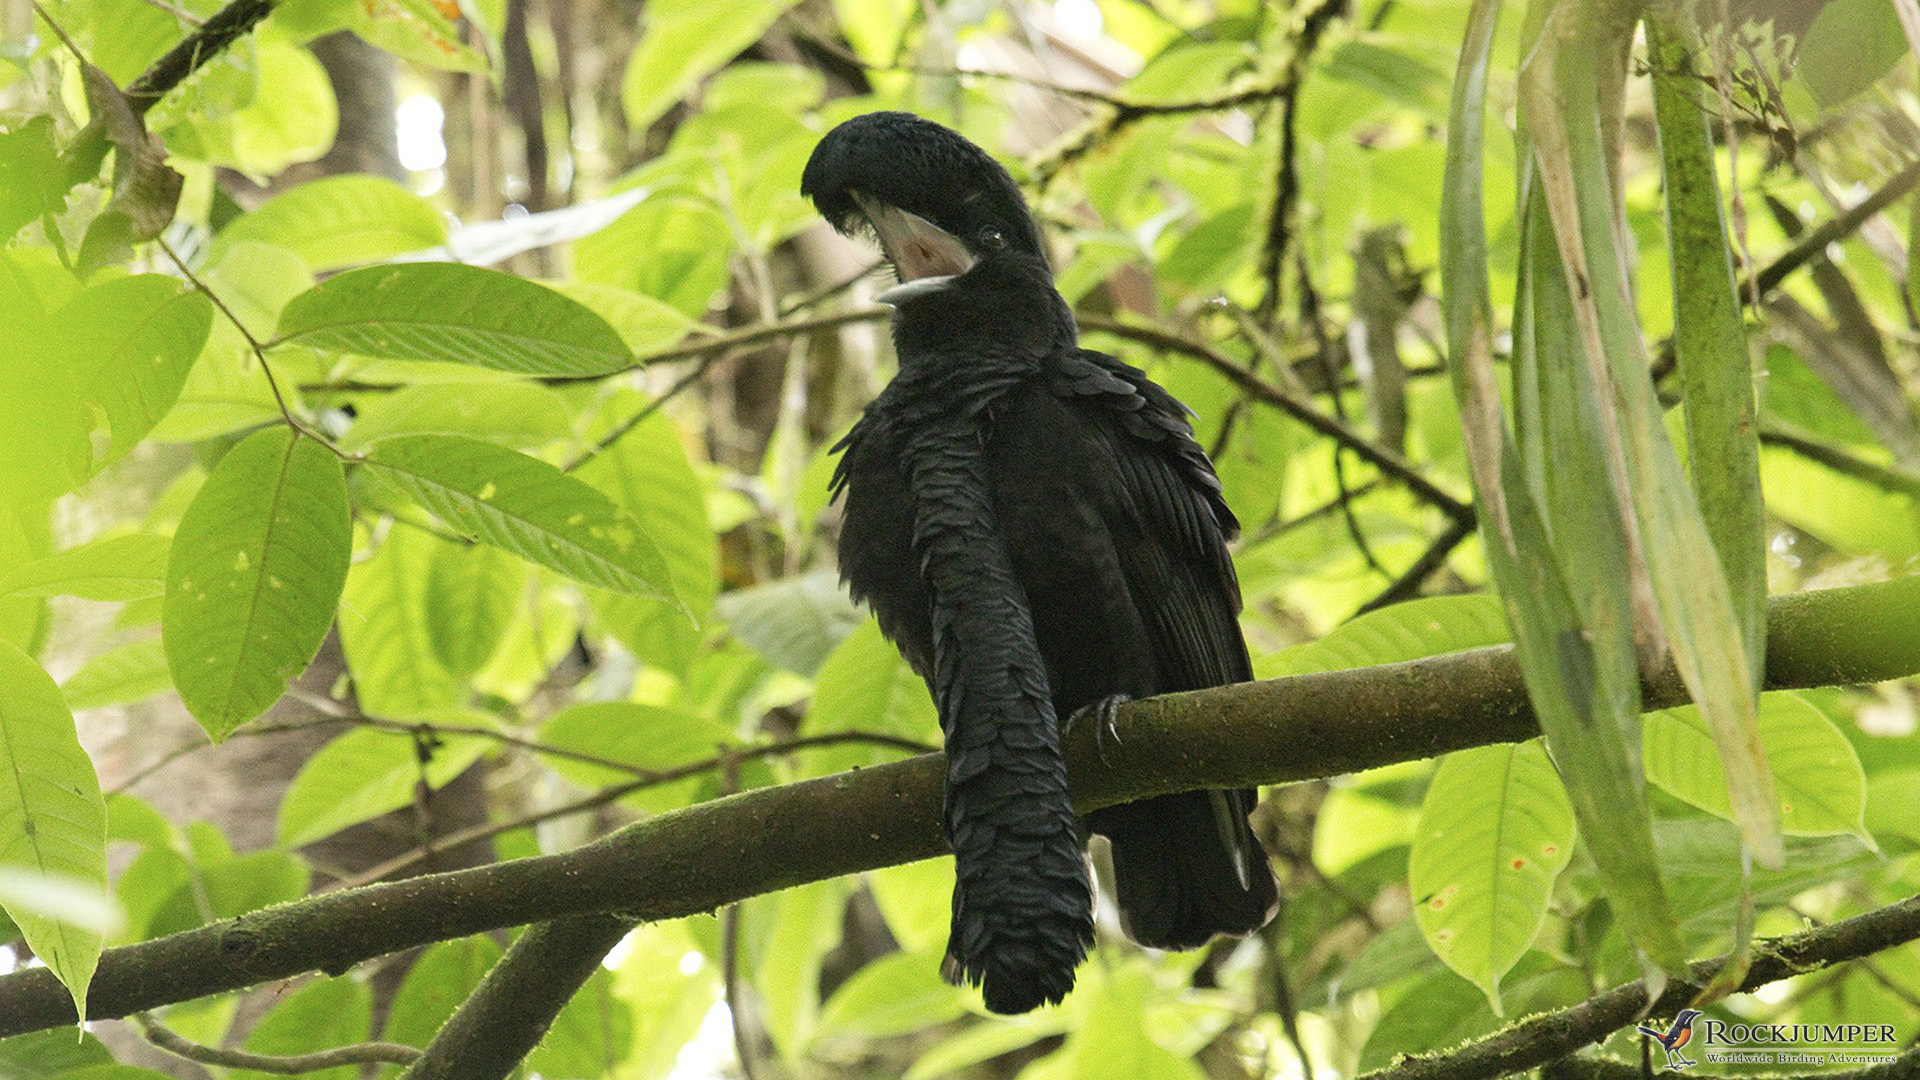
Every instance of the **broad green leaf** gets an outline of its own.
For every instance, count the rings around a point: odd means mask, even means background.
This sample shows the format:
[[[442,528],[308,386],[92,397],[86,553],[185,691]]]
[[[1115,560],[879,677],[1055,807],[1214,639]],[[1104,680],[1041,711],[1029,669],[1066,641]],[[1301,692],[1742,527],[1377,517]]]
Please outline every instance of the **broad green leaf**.
[[[261,427],[279,420],[280,414],[271,389],[248,344],[237,329],[223,319],[214,323],[205,349],[193,365],[174,408],[150,434],[152,441],[189,443]],[[247,245],[247,251],[268,250],[256,245]]]
[[[96,1036],[84,1032],[76,1039],[73,1029],[50,1029],[0,1040],[0,1075],[19,1076],[24,1080],[41,1080],[89,1067],[112,1064],[114,1056]]]
[[[26,224],[44,214],[57,213],[63,208],[68,188],[54,137],[51,117],[35,116],[0,135],[0,244],[9,239]]]
[[[298,253],[312,271],[319,272],[378,262],[396,255],[443,246],[448,237],[445,219],[430,203],[390,180],[371,175],[345,175],[317,179],[282,192],[221,229],[217,242],[223,247],[238,241],[255,241],[278,245]]]
[[[1061,1007],[1074,1017],[1062,1049],[1045,1063],[1053,1068],[1038,1075],[1066,1080],[1129,1080],[1136,1077],[1157,1080],[1202,1080],[1208,1074],[1188,1055],[1176,1054],[1155,1038],[1154,1026],[1146,1022],[1153,996],[1153,975],[1143,958],[1131,958],[1116,965],[1086,964],[1080,969],[1077,989]]]
[[[366,459],[376,475],[398,487],[455,530],[511,552],[587,584],[647,595],[678,604],[666,562],[650,536],[595,488],[542,461],[493,444],[459,437],[429,435],[391,439],[377,445]]]
[[[962,1026],[958,1032],[919,1055],[904,1075],[902,1080],[934,1080],[1029,1045],[1047,1037],[1065,1034],[1072,1024],[1063,1009],[1043,1009],[1020,1016],[997,1018],[995,1022]]]
[[[462,680],[438,661],[426,606],[432,565],[444,543],[417,528],[395,524],[372,554],[349,569],[338,622],[342,644],[360,708],[375,716],[409,719],[427,711],[459,705],[465,690]]]
[[[722,748],[737,743],[725,727],[708,717],[663,707],[629,702],[592,702],[573,705],[554,715],[540,730],[539,741],[545,745],[652,772],[663,772],[713,758]],[[675,808],[717,793],[716,771],[710,770],[683,780],[643,789],[622,801],[653,813]],[[547,757],[548,766],[579,785],[592,789],[636,779],[632,771],[565,757]]]
[[[460,677],[470,677],[485,667],[502,642],[520,606],[527,600],[527,566],[508,552],[488,545],[463,546],[442,543],[434,546],[424,598],[425,625],[434,656],[446,670]]]
[[[279,1056],[302,1054],[361,1043],[368,1040],[372,1016],[372,995],[365,983],[349,975],[312,982],[288,994],[248,1033],[244,1046],[251,1053]],[[356,1080],[361,1074],[357,1064],[300,1074],[311,1080]],[[236,1068],[229,1073],[231,1080],[276,1080],[283,1075]]]
[[[39,596],[69,595],[98,600],[128,600],[163,594],[169,540],[149,534],[132,534],[86,543],[35,561],[0,576],[0,594]]]
[[[691,464],[678,427],[657,410],[579,468],[575,474],[611,497],[659,546],[678,597],[697,620],[707,620],[719,588],[714,533],[707,516],[706,487]],[[684,670],[701,645],[701,631],[660,600],[598,592],[589,598],[602,626],[641,660],[677,671]],[[647,399],[633,392],[614,394],[587,434],[596,439],[646,406]]]
[[[0,905],[15,917],[55,920],[74,931],[108,937],[122,929],[126,920],[111,891],[102,883],[98,884],[63,874],[50,874],[0,863]]]
[[[17,263],[0,252],[0,428],[9,434],[0,441],[0,510],[10,501],[25,504],[46,500],[72,489],[90,474],[92,455],[80,383],[67,350],[47,347],[50,340],[58,343],[45,310]]]
[[[291,299],[282,313],[276,341],[381,358],[448,361],[543,376],[600,376],[626,369],[634,360],[618,332],[591,309],[551,289],[510,274],[451,263],[416,263],[370,267],[340,274]]]
[[[620,286],[588,281],[554,281],[546,284],[597,312],[614,327],[628,347],[640,356],[675,345],[690,334],[703,330],[703,325],[679,310],[650,295]]]
[[[547,1077],[625,1075],[619,1066],[632,1045],[633,1020],[629,1010],[614,998],[612,975],[603,968],[596,968],[557,1016],[542,1044],[526,1057],[526,1067],[534,1075]]]
[[[753,984],[767,1005],[767,1032],[783,1056],[796,1057],[811,1045],[819,1018],[819,982],[822,959],[839,939],[850,885],[846,879],[831,879],[775,893],[754,905],[744,923],[743,937],[754,947],[757,963],[751,968]]]
[[[727,218],[708,201],[678,193],[659,192],[651,195],[602,230],[574,244],[574,270],[578,280],[634,291],[660,302],[692,320],[704,315],[729,282],[733,243]],[[635,250],[649,253],[646,259],[633,259]]]
[[[338,103],[324,68],[310,51],[278,41],[255,40],[258,85],[263,88],[246,107],[215,117],[187,110],[182,120],[162,132],[168,151],[178,157],[226,166],[256,177],[272,176],[293,163],[319,158],[333,144],[338,128]]]
[[[1833,107],[1872,85],[1909,52],[1895,3],[1888,0],[1834,0],[1821,6],[1800,45],[1794,71],[1821,106]]]
[[[148,802],[124,792],[118,792],[106,798],[108,841],[127,841],[155,847],[169,847],[174,843],[175,830],[163,815]]]
[[[432,944],[411,964],[387,1012],[383,1036],[384,1040],[420,1047],[426,1046],[501,957],[501,947],[485,934]]]
[[[938,716],[924,682],[881,634],[877,622],[869,619],[837,646],[815,672],[815,691],[808,712],[805,733],[812,735],[851,730],[891,735],[938,745],[942,739]],[[807,752],[808,774],[824,774],[898,758],[904,752],[898,748],[850,743]]]
[[[290,784],[280,806],[276,843],[288,849],[304,846],[344,829],[414,803],[422,784],[435,791],[449,783],[486,753],[490,741],[473,735],[438,735],[433,738],[428,762],[421,762],[419,744],[406,734],[376,730],[352,730],[331,741],[311,757]],[[488,724],[484,713],[445,713],[433,718],[469,726]]]
[[[201,850],[195,852],[194,865],[155,909],[145,930],[148,937],[170,934],[301,898],[307,893],[311,876],[304,861],[280,851],[260,851],[238,856]]]
[[[645,24],[639,45],[630,58],[622,82],[622,101],[629,130],[642,131],[684,97],[691,86],[757,40],[782,12],[792,4],[792,0],[754,0],[722,7],[693,0],[657,0],[644,11]]]
[[[71,708],[80,709],[138,701],[173,687],[162,640],[155,637],[115,648],[92,658],[62,685],[62,692]]]
[[[50,332],[82,396],[101,407],[112,433],[104,459],[118,458],[149,433],[179,398],[190,368],[208,339],[214,309],[207,298],[182,281],[156,273],[107,280],[85,290],[52,316]]]
[[[633,1017],[632,1047],[621,1075],[630,1080],[665,1080],[673,1071],[682,1049],[693,1039],[720,992],[720,966],[699,949],[685,919],[639,926],[626,937],[618,966],[614,970],[614,992]]]
[[[1734,921],[1743,902],[1740,890],[1728,885],[1742,878],[1744,856],[1737,831],[1729,822],[1713,816],[1661,821],[1656,829],[1663,875],[1671,882],[1674,902],[1690,941],[1703,951],[1724,946],[1728,926]],[[1884,865],[1884,856],[1851,835],[1832,835],[1820,837],[1789,837],[1785,845],[1789,856],[1784,870],[1751,869],[1752,904],[1761,909],[1789,903],[1809,890],[1835,882],[1857,882],[1877,865]]]
[[[955,881],[953,862],[947,858],[934,858],[869,872],[864,878],[894,938],[909,952],[924,952],[945,946],[950,924],[950,907]]]
[[[1401,662],[1445,653],[1509,642],[1510,636],[1504,611],[1496,598],[1482,595],[1429,597],[1394,605],[1355,618],[1317,640],[1262,659],[1260,677],[1270,678]]]
[[[535,383],[507,381],[450,386],[434,384],[412,385],[391,393],[359,399],[354,420],[342,442],[343,447],[360,448],[389,437],[425,434],[466,435],[532,450],[571,434],[573,418],[564,399],[553,390]]]
[[[11,779],[0,787],[0,865],[18,867],[42,878],[60,876],[106,891],[106,811],[92,763],[79,743],[72,715],[53,681],[34,660],[7,642],[0,642],[0,775]],[[0,902],[23,933],[34,954],[47,963],[73,996],[77,1014],[86,1017],[86,993],[102,948],[102,932],[69,923],[18,902],[18,897],[0,895]]]
[[[717,609],[734,634],[770,662],[801,675],[813,675],[836,646],[867,620],[867,612],[852,602],[832,571],[818,571],[726,593],[718,599]]]
[[[1866,779],[1852,745],[1828,716],[1797,692],[1770,692],[1760,697],[1757,729],[1776,783],[1782,828],[1791,835],[1849,833],[1867,840],[1863,819],[1866,801]],[[1688,706],[1648,713],[1645,719],[1645,756],[1648,779],[1676,797],[1717,816],[1731,820],[1725,777],[1718,754],[1697,707]]]
[[[339,459],[321,445],[286,428],[272,428],[248,437],[220,461],[183,516],[171,547],[162,627],[169,668],[186,707],[216,741],[266,710],[313,657],[332,622],[347,572],[351,539],[345,482]]]
[[[1419,925],[1429,945],[1448,966],[1471,981],[1487,995],[1496,1013],[1503,1013],[1499,982],[1527,950],[1544,921],[1554,881],[1570,859],[1575,832],[1572,808],[1540,742],[1474,748],[1448,755],[1436,773],[1424,801],[1410,859],[1409,884]]]
[[[965,1013],[964,992],[942,980],[939,973],[942,948],[919,952],[896,952],[869,962],[838,988],[822,1009],[816,1039],[850,1038],[868,1040],[903,1035],[955,1019]]]

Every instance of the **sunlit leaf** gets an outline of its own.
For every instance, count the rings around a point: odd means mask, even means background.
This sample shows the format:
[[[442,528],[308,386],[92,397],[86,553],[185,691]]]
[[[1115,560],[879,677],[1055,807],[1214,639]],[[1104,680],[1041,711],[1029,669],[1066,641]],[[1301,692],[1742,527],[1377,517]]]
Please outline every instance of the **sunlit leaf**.
[[[631,366],[632,356],[617,332],[589,308],[553,290],[514,275],[451,263],[419,263],[369,267],[334,276],[291,300],[281,314],[277,340],[374,357],[458,362],[526,374],[565,376],[602,376]]]
[[[226,454],[188,508],[175,535],[169,559],[162,633],[169,665],[185,706],[216,741],[266,710],[314,656],[331,623],[345,580],[351,540],[344,477],[339,459],[321,445],[284,427],[255,433]]]
[[[63,878],[106,894],[106,812],[93,765],[78,741],[73,717],[54,682],[34,660],[10,644],[0,641],[0,773],[15,780],[0,786],[0,864],[17,867],[30,876],[14,879],[14,889],[0,889],[0,901],[35,953],[54,971],[73,997],[77,1013],[85,1018],[87,991],[103,946],[101,928],[87,928],[49,913],[37,897],[45,897],[44,885]]]
[[[1575,827],[1572,808],[1542,745],[1534,741],[1477,748],[1448,755],[1435,775],[1424,802],[1410,860],[1409,885],[1419,923],[1427,941],[1444,962],[1486,993],[1497,1013],[1502,1012],[1500,981],[1526,951],[1543,924],[1555,879],[1571,858]]]
[[[589,585],[649,595],[678,604],[666,561],[649,535],[595,488],[542,461],[493,444],[459,437],[429,435],[391,439],[377,445],[367,458],[376,475],[399,488],[457,531],[514,553]]]
[[[309,758],[287,790],[280,807],[276,840],[283,848],[298,848],[351,826],[414,803],[424,784],[427,792],[443,787],[474,763],[489,748],[489,740],[473,735],[434,735],[428,745],[402,734],[376,730],[352,730],[334,739]],[[446,713],[430,718],[470,726],[488,726],[484,714]]]
[[[131,534],[78,545],[0,575],[0,594],[39,596],[69,595],[98,600],[128,600],[163,594],[169,540],[149,534]]]
[[[446,244],[448,234],[444,217],[430,203],[387,179],[363,174],[320,178],[279,193],[221,230],[217,242],[223,247],[245,240],[272,244],[293,250],[316,272],[381,261],[392,256]]]

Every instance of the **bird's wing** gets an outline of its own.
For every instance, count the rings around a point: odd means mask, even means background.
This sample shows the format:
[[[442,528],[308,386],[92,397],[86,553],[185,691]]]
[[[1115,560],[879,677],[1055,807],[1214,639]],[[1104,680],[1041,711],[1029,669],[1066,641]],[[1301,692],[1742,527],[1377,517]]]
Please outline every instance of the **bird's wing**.
[[[1160,678],[1156,693],[1194,689],[1250,680],[1250,665],[1236,617],[1240,606],[1239,586],[1226,544],[1238,533],[1238,523],[1222,497],[1220,485],[1202,448],[1195,442],[1184,406],[1139,370],[1102,354],[1080,349],[1057,362],[1050,381],[1055,395],[1079,402],[1108,446],[1119,486],[1111,495],[1121,503],[1116,538],[1122,573],[1145,623]]]

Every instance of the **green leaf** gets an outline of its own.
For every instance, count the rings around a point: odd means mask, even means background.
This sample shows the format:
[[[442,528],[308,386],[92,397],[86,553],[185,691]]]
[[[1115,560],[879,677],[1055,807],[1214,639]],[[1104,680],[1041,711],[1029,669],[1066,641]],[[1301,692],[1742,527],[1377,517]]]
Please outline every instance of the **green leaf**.
[[[245,107],[220,115],[205,115],[189,109],[181,121],[163,131],[167,149],[176,156],[234,168],[253,177],[270,177],[293,163],[318,159],[333,144],[338,128],[338,103],[324,68],[308,50],[282,42],[254,38],[258,85],[269,90],[256,94]]]
[[[62,685],[63,694],[71,708],[80,709],[138,701],[173,687],[162,640],[156,637],[112,649],[91,659]]]
[[[349,975],[310,983],[287,995],[249,1032],[244,1045],[252,1053],[277,1056],[295,1055],[363,1043],[369,1038],[372,1012],[371,994],[366,985]],[[361,1074],[358,1064],[302,1073],[308,1080],[356,1080]],[[277,1080],[285,1075],[236,1068],[229,1075],[232,1080]]]
[[[106,809],[92,764],[78,741],[73,718],[56,685],[39,664],[11,644],[0,642],[0,775],[9,779],[0,785],[0,865],[19,867],[42,877],[59,876],[106,890]],[[64,921],[0,895],[0,900],[36,955],[46,963],[72,994],[78,1015],[86,1017],[86,993],[103,945],[103,934]]]
[[[546,1038],[526,1059],[527,1068],[533,1075],[549,1077],[626,1075],[617,1067],[632,1047],[633,1020],[630,1010],[614,999],[612,975],[603,968],[596,968],[557,1016]]]
[[[342,441],[343,448],[359,448],[394,436],[426,434],[465,435],[533,450],[572,433],[573,418],[565,400],[553,390],[534,383],[507,381],[450,386],[434,384],[412,385],[391,393],[369,397],[357,403],[355,420]]]
[[[950,908],[955,882],[953,863],[950,858],[934,858],[869,872],[864,877],[894,939],[908,952],[925,952],[945,946],[950,924]]]
[[[411,964],[388,1010],[383,1039],[422,1048],[427,1045],[499,959],[503,950],[485,934],[431,945]]]
[[[1834,0],[1821,6],[1800,45],[1794,71],[1821,105],[1831,107],[1862,91],[1886,74],[1909,50],[1894,3],[1889,0]]]
[[[276,843],[288,849],[304,846],[351,826],[413,804],[423,783],[432,791],[444,787],[486,753],[490,741],[473,735],[436,735],[427,762],[421,762],[419,743],[404,733],[363,729],[350,731],[329,742],[309,759],[287,789],[279,810]],[[471,726],[488,726],[485,714],[448,712],[429,719]]]
[[[435,545],[424,598],[426,628],[434,656],[444,668],[460,678],[470,677],[484,668],[500,646],[520,605],[526,600],[526,564],[501,549],[485,545],[462,546],[442,543]]]
[[[216,243],[223,248],[238,241],[255,241],[278,245],[298,253],[312,271],[319,272],[382,261],[397,255],[439,247],[448,243],[446,221],[433,205],[390,180],[368,174],[326,177],[283,191],[221,229]]]
[[[868,613],[850,600],[833,571],[818,571],[729,592],[718,598],[717,609],[737,637],[774,664],[802,675],[813,675],[838,644],[865,622]]]
[[[231,450],[218,464],[181,519],[170,553],[162,627],[169,666],[185,707],[216,741],[266,710],[315,655],[332,622],[346,576],[351,540],[345,482],[339,459],[321,445],[284,427],[258,432]]]
[[[725,727],[708,717],[673,709],[630,702],[588,702],[567,707],[547,721],[538,733],[541,744],[659,773],[712,758],[722,748],[738,742]],[[702,789],[717,794],[712,771],[669,784],[645,788],[622,801],[653,813],[684,806],[700,798]],[[563,757],[549,757],[546,763],[561,775],[584,787],[594,788],[636,779],[634,772]]]
[[[0,1076],[18,1076],[23,1080],[41,1080],[89,1067],[112,1064],[113,1055],[96,1036],[84,1032],[76,1039],[73,1029],[46,1030],[0,1040]]]
[[[1507,642],[1511,639],[1504,610],[1496,597],[1479,595],[1429,597],[1389,606],[1352,619],[1319,639],[1262,659],[1260,677],[1268,678],[1340,670],[1398,662]]]
[[[419,529],[396,524],[370,556],[350,567],[342,600],[339,627],[345,656],[360,707],[372,715],[402,719],[460,704],[465,688],[463,681],[438,661],[426,605],[432,567],[445,543]]]
[[[692,466],[678,427],[665,414],[655,411],[611,446],[577,469],[576,475],[609,495],[659,546],[678,597],[698,621],[707,619],[719,588],[715,537],[707,516],[706,487]],[[589,597],[603,627],[640,660],[683,672],[701,646],[701,631],[660,600],[597,592]],[[644,396],[625,391],[612,396],[587,435],[597,438],[647,405]]]
[[[590,308],[551,289],[510,274],[452,263],[420,263],[369,267],[340,274],[291,299],[282,313],[276,343],[293,341],[312,347],[383,358],[446,361],[542,376],[600,376],[627,369],[634,360],[618,332]]]
[[[941,733],[937,712],[923,682],[881,633],[877,622],[869,618],[833,650],[815,673],[815,692],[808,711],[807,735],[853,730],[892,735],[940,745]],[[895,759],[904,753],[899,748],[851,743],[806,752],[807,774],[820,775]]]
[[[871,961],[840,986],[824,1006],[815,1035],[816,1039],[845,1038],[868,1040],[903,1035],[955,1019],[965,1013],[965,994],[940,978],[941,949],[924,952],[895,952]]]
[[[64,206],[67,187],[64,171],[53,136],[51,117],[35,116],[8,132],[0,133],[0,243],[4,243],[29,222],[45,214],[57,214]]]
[[[111,441],[104,460],[119,458],[154,428],[179,398],[190,368],[208,339],[214,309],[206,297],[177,279],[153,273],[109,280],[86,289],[52,316],[51,333],[83,396],[100,407],[111,429]]]
[[[719,966],[700,951],[685,919],[639,926],[627,936],[620,961],[614,972],[614,993],[633,1017],[632,1048],[620,1075],[627,1080],[665,1080],[674,1070],[682,1048],[694,1039],[714,1002],[719,998]]]
[[[629,60],[622,82],[622,100],[629,130],[642,131],[683,98],[695,82],[715,70],[758,39],[782,12],[792,5],[792,0],[746,0],[742,3],[720,6],[693,0],[657,0],[645,9],[646,25],[639,44]]]
[[[64,928],[109,937],[123,928],[126,919],[105,883],[98,884],[63,874],[49,874],[0,863],[0,905],[16,918],[33,918],[58,921]]]
[[[1544,921],[1554,882],[1570,859],[1575,832],[1572,808],[1540,742],[1481,747],[1448,755],[1436,773],[1424,801],[1410,857],[1409,884],[1419,925],[1428,943],[1448,966],[1481,988],[1497,1014],[1503,1014],[1499,982],[1527,950]]]
[[[196,862],[155,909],[146,928],[146,936],[153,937],[195,928],[217,920],[231,918],[276,904],[297,900],[307,893],[311,876],[303,861],[280,851],[261,851],[235,857],[228,851],[212,852],[196,851]]]
[[[499,446],[466,438],[428,435],[393,439],[378,444],[367,457],[369,467],[460,533],[507,550],[587,584],[647,595],[678,604],[666,562],[649,535],[596,489],[544,462]]]
[[[1866,800],[1866,778],[1851,743],[1827,716],[1799,692],[1769,692],[1759,698],[1758,733],[1775,780],[1784,832],[1799,835],[1847,833],[1869,840],[1863,822]],[[1645,714],[1645,765],[1649,780],[1676,797],[1717,816],[1732,820],[1725,777],[1718,754],[1697,707],[1687,706]]]
[[[98,600],[128,600],[163,594],[168,539],[148,534],[132,534],[86,543],[21,566],[0,578],[0,595],[69,595]]]

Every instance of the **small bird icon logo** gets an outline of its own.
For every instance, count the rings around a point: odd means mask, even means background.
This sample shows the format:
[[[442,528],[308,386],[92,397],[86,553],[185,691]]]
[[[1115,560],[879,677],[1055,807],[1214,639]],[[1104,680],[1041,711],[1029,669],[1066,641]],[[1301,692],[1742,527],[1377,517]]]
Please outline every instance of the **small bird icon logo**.
[[[1695,1009],[1683,1009],[1677,1014],[1664,1033],[1644,1025],[1637,1025],[1637,1031],[1653,1038],[1660,1044],[1666,1055],[1668,1069],[1680,1070],[1698,1064],[1684,1055],[1681,1049],[1691,1040],[1693,1023],[1703,1013]]]

